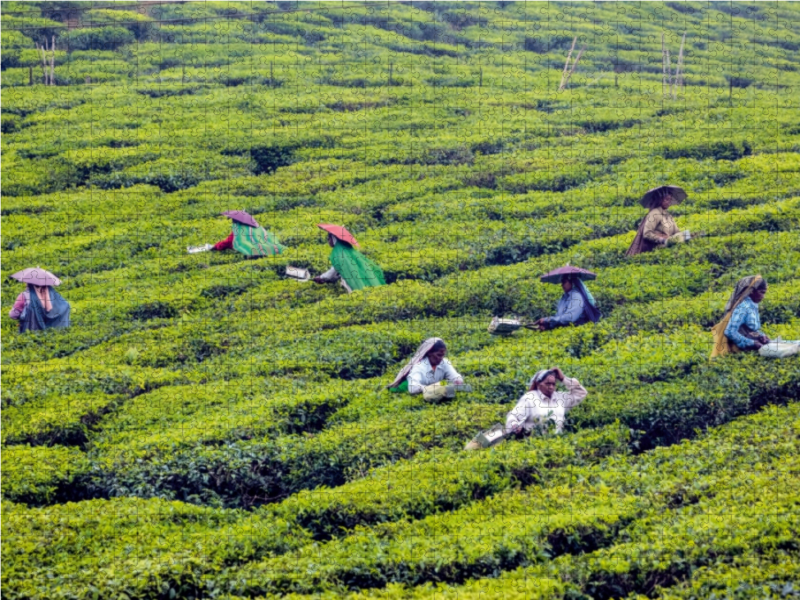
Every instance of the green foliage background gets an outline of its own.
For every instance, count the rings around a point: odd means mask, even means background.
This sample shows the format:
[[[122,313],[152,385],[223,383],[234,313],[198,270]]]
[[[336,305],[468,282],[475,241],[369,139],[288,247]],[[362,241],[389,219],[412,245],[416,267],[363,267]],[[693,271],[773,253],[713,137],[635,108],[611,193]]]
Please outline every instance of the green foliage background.
[[[71,329],[19,337],[11,320],[2,320],[2,585],[8,599],[294,597],[427,598],[796,597],[800,592],[799,368],[797,358],[770,362],[748,353],[709,363],[710,333],[737,278],[759,272],[771,283],[761,314],[768,335],[800,340],[800,121],[798,113],[800,7],[791,3],[441,3],[210,2],[194,3],[2,2],[3,308],[8,311],[21,288],[8,275],[37,264],[60,275],[73,312]],[[471,455],[460,450],[471,435],[505,417],[533,372],[551,364],[580,379],[591,395],[571,413],[565,435],[546,434]],[[548,315],[562,292],[539,282],[538,275],[569,262],[599,273],[591,288],[607,318],[595,325],[495,338],[485,331],[491,314]],[[385,271],[390,285],[347,296],[338,286],[307,286],[282,277],[286,265],[326,270],[328,252],[316,222],[344,223]],[[452,361],[475,387],[475,393],[436,405],[382,389],[421,341],[433,334],[448,341]],[[707,237],[626,260],[623,255],[644,212],[637,200],[648,188],[668,183],[684,186],[690,198],[674,210],[680,227],[709,232]],[[250,261],[232,253],[185,254],[186,246],[223,239],[230,230],[220,211],[245,208],[291,248],[282,257]],[[674,63],[685,31],[685,85],[674,100],[662,94],[661,32]],[[55,86],[43,86],[38,45],[56,35]],[[565,58],[575,35],[585,51],[566,91],[557,91]]]

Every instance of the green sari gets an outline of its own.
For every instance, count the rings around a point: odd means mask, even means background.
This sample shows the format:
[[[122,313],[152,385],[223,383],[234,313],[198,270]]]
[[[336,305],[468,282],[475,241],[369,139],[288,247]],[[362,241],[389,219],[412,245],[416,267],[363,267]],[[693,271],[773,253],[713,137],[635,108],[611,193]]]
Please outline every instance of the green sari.
[[[234,237],[233,244],[234,249],[244,255],[254,257],[281,255],[287,248],[279,243],[276,236],[272,233],[267,231],[262,227],[253,227],[233,221],[232,225]]]
[[[350,244],[338,240],[331,251],[330,260],[333,266],[353,292],[368,287],[378,286],[386,284],[382,270],[377,264],[353,248]]]

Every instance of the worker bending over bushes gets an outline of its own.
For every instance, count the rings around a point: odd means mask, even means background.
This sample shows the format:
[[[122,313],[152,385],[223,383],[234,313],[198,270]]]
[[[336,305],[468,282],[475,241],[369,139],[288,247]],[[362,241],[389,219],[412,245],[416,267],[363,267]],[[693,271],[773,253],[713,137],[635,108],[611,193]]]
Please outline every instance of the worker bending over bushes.
[[[640,253],[654,250],[657,246],[664,246],[670,243],[687,241],[692,237],[697,237],[704,234],[698,232],[691,236],[688,231],[681,232],[672,216],[668,211],[669,207],[682,201],[687,198],[687,194],[682,188],[675,186],[662,186],[648,191],[639,202],[650,211],[641,222],[634,239],[625,256],[633,256]]]
[[[26,284],[26,290],[19,294],[9,314],[10,318],[19,321],[19,332],[42,330],[52,328],[69,328],[71,305],[53,288],[61,283],[60,279],[48,271],[38,267],[25,269],[11,276],[15,279]]]
[[[246,256],[257,257],[279,255],[283,253],[287,248],[279,243],[276,236],[259,225],[253,217],[244,211],[234,210],[221,213],[232,220],[232,231],[227,238],[213,245],[212,249],[218,251],[233,249]]]
[[[556,424],[556,433],[562,433],[565,420],[566,412],[583,402],[589,393],[576,379],[566,377],[559,367],[538,371],[530,380],[529,389],[519,400],[516,405],[508,414],[505,427],[499,424],[489,430],[482,432],[466,445],[465,450],[475,450],[495,445],[507,437],[521,437],[529,434],[536,428],[544,427],[549,419]],[[556,392],[557,380],[566,387],[567,392]]]
[[[582,281],[586,279],[595,279],[596,275],[584,269],[567,265],[551,272],[541,277],[542,281],[548,283],[560,283],[564,292],[557,305],[555,317],[540,318],[536,323],[537,327],[542,331],[572,324],[578,326],[590,322],[598,322],[602,316],[591,293]]]
[[[342,226],[326,224],[318,224],[320,228],[328,233],[328,243],[332,249],[330,259],[333,267],[313,280],[317,284],[339,282],[349,293],[368,287],[380,286],[386,284],[382,270],[376,263],[356,250],[353,246],[360,246],[352,234]]]
[[[395,379],[387,388],[393,392],[403,392],[407,391],[411,394],[423,394],[423,398],[427,400],[434,400],[454,397],[456,391],[471,391],[471,386],[465,385],[462,377],[445,357],[447,350],[446,346],[442,339],[434,337],[424,341],[411,359],[400,371]],[[446,380],[449,385],[442,385]]]

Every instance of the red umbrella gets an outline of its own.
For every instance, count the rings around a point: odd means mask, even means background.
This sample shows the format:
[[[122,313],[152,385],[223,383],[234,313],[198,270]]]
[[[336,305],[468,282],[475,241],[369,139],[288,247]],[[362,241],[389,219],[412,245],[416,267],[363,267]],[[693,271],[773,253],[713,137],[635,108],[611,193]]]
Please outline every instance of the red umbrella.
[[[560,284],[562,280],[562,277],[566,275],[576,277],[582,280],[592,280],[596,279],[596,274],[584,269],[567,265],[566,266],[558,268],[542,276],[540,281],[549,283]]]
[[[259,225],[251,215],[244,211],[240,210],[233,210],[220,213],[224,216],[231,218],[232,220],[251,227],[259,227]]]
[[[57,286],[61,284],[61,280],[50,272],[37,267],[35,268],[28,268],[14,274],[11,277],[23,283],[41,286]]]
[[[678,204],[687,198],[687,193],[681,188],[677,186],[663,185],[652,189],[645,193],[640,202],[643,207],[650,208],[653,202],[661,198],[661,194],[665,192],[669,192],[673,199],[674,204]]]
[[[351,245],[360,246],[354,237],[345,227],[331,224],[318,224],[319,228],[333,235],[338,239]]]

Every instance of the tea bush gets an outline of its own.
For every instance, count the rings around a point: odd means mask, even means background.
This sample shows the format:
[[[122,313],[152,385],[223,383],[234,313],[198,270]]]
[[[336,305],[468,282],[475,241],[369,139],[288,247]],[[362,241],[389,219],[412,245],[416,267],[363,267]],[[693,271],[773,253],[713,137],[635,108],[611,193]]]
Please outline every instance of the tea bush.
[[[797,359],[767,360],[748,352],[710,361],[711,332],[738,278],[760,272],[770,284],[759,311],[767,335],[800,340],[800,132],[796,115],[798,8],[785,4],[599,3],[588,5],[513,3],[388,4],[158,3],[140,7],[7,2],[3,4],[3,305],[8,311],[22,288],[8,276],[36,264],[57,274],[72,308],[71,328],[18,335],[14,321],[2,319],[3,596],[8,598],[183,597],[458,597],[791,597],[797,580]],[[507,416],[537,370],[557,365],[583,383],[590,395],[569,413],[564,434],[547,431],[479,453],[462,452],[466,440]],[[599,323],[499,337],[485,330],[492,315],[537,319],[551,314],[563,291],[538,277],[568,262],[597,272],[589,286],[604,317]],[[357,292],[286,279],[287,265],[324,272],[330,256],[319,222],[344,224],[383,270],[389,285]],[[445,338],[450,359],[474,391],[437,402],[384,389],[424,339]],[[627,259],[624,255],[646,211],[638,203],[644,191],[661,184],[681,185],[689,197],[671,210],[680,228],[708,235]],[[233,252],[186,254],[186,246],[219,241],[230,233],[229,209],[245,209],[289,248],[280,256],[248,261]],[[676,101],[662,96],[660,33],[674,52],[686,30],[685,82]],[[55,35],[56,86],[42,86],[36,47]],[[556,90],[574,36],[588,44],[567,90]]]

